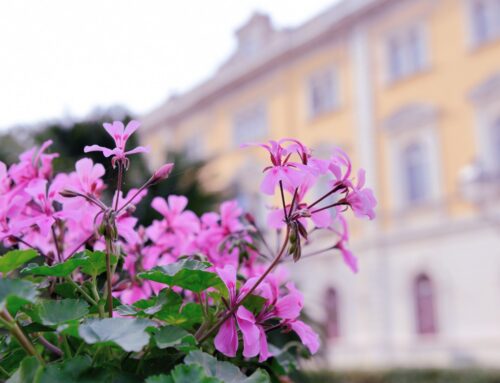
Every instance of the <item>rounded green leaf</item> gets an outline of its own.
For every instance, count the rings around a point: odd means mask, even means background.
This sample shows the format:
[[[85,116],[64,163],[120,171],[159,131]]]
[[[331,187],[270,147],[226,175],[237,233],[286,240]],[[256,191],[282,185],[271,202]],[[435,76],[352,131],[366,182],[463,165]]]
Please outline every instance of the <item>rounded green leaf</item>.
[[[70,275],[75,269],[84,264],[87,260],[87,256],[83,253],[79,253],[62,263],[59,263],[51,266],[45,265],[30,264],[22,270],[22,274],[37,275],[46,276],[65,277]]]
[[[194,292],[200,292],[206,290],[207,288],[215,286],[221,282],[220,278],[215,273],[204,270],[210,266],[210,263],[187,259],[183,259],[174,263],[156,267],[148,271],[139,274],[138,276],[141,278],[166,284],[170,286],[178,286]]]
[[[11,312],[15,312],[23,305],[34,301],[38,295],[37,286],[31,282],[17,279],[0,278],[0,310],[7,306]]]
[[[193,346],[196,342],[193,336],[188,332],[180,327],[172,326],[167,325],[159,329],[160,330],[154,334],[154,339],[159,349],[163,349],[169,347],[189,346]]]
[[[55,325],[82,318],[89,312],[88,305],[85,301],[76,299],[65,299],[61,300],[43,300],[37,307],[38,314],[41,320],[44,325]]]
[[[37,256],[39,254],[35,250],[31,249],[26,250],[16,250],[10,251],[0,257],[0,272],[3,273],[9,272],[16,269]]]
[[[90,344],[103,343],[108,344],[113,343],[119,346],[124,350],[128,352],[139,351],[149,342],[149,334],[145,331],[148,326],[154,325],[154,322],[144,319],[114,318],[107,318],[105,319],[95,319],[89,320],[85,323],[79,326],[79,335],[86,343]]]

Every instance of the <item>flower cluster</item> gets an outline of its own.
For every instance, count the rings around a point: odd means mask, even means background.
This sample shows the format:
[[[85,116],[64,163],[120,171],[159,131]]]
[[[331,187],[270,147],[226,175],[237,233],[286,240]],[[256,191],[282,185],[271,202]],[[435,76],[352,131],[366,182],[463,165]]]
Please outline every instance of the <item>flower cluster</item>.
[[[103,125],[117,145],[111,149],[93,145],[85,148],[85,152],[98,151],[111,158],[113,168],[117,168],[117,183],[113,198],[109,206],[103,201],[105,168],[85,157],[76,163],[74,172],[53,175],[52,161],[58,154],[47,154],[51,141],[21,154],[19,162],[8,167],[0,161],[0,239],[6,247],[33,248],[43,255],[48,265],[64,262],[83,249],[103,250],[107,255],[107,286],[109,315],[113,317],[112,295],[126,305],[157,295],[166,284],[140,278],[140,273],[158,266],[170,265],[183,259],[194,259],[209,262],[210,270],[223,282],[197,294],[179,287],[174,288],[186,301],[201,304],[207,313],[207,321],[198,328],[195,338],[200,344],[212,338],[217,350],[230,357],[236,356],[239,346],[239,332],[242,336],[243,356],[249,358],[258,356],[261,362],[271,357],[266,334],[276,330],[295,332],[312,354],[319,349],[319,340],[313,329],[299,319],[304,302],[302,294],[287,279],[283,267],[277,266],[290,255],[295,261],[300,259],[304,245],[309,239],[308,233],[314,228],[326,229],[336,241],[330,249],[338,249],[351,269],[357,270],[356,260],[347,247],[348,236],[345,212],[349,207],[357,217],[374,218],[375,199],[370,189],[366,188],[364,171],[358,171],[356,183],[352,178],[349,157],[340,150],[335,150],[330,159],[317,159],[305,145],[291,138],[260,145],[270,153],[271,164],[265,168],[261,191],[270,195],[278,194],[281,206],[270,211],[267,225],[272,229],[284,229],[283,246],[270,262],[259,249],[264,245],[270,250],[265,241],[266,233],[258,228],[253,218],[232,201],[222,203],[219,210],[198,216],[188,209],[187,197],[174,195],[154,197],[151,206],[161,216],[148,227],[141,227],[134,215],[135,207],[148,192],[148,187],[167,178],[174,164],[163,165],[142,187],[122,192],[122,175],[129,167],[129,155],[148,151],[143,146],[126,151],[127,139],[140,127],[138,122],[132,121],[125,127],[120,121]],[[308,196],[321,177],[329,179],[329,189],[315,201],[309,202]],[[109,254],[114,254],[122,260],[117,271],[110,266]],[[251,297],[262,302],[251,307],[247,304]]]

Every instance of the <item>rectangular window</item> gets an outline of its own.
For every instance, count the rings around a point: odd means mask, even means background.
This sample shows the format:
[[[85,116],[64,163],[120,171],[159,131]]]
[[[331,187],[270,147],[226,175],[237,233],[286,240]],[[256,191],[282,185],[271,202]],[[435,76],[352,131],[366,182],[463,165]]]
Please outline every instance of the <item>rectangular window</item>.
[[[237,145],[250,142],[261,139],[267,135],[268,128],[267,124],[267,110],[264,103],[258,103],[237,112],[233,117],[233,142]]]
[[[416,25],[399,31],[389,36],[386,43],[387,55],[387,67],[388,77],[391,82],[408,76],[418,72],[425,68],[427,51],[424,29],[421,25]]]
[[[472,42],[477,45],[491,40],[500,37],[500,0],[471,0],[469,9],[470,17],[471,32]]]
[[[332,68],[315,73],[308,78],[308,92],[309,116],[313,118],[333,110],[339,105],[338,95],[338,91],[336,73]]]

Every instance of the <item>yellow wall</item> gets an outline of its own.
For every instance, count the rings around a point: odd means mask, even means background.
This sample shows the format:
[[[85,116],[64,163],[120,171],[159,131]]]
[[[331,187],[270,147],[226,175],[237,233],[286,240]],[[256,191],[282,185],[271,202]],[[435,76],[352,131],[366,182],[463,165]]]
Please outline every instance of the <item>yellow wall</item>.
[[[457,177],[460,170],[477,155],[477,139],[474,124],[474,108],[467,96],[472,88],[500,68],[500,40],[495,41],[474,49],[468,46],[465,1],[454,0],[422,1],[394,1],[390,7],[374,13],[369,29],[370,66],[372,70],[377,165],[379,211],[387,228],[393,225],[394,199],[391,176],[387,168],[390,136],[383,128],[383,121],[392,113],[408,103],[425,102],[436,106],[439,112],[437,127],[440,151],[442,181],[442,201],[447,214],[458,215],[470,211],[470,207],[460,200]],[[284,63],[250,82],[214,99],[210,103],[169,128],[174,132],[165,146],[182,148],[193,135],[203,129],[205,148],[203,155],[211,160],[206,179],[209,187],[227,187],[251,152],[257,167],[266,162],[267,156],[257,150],[236,148],[232,140],[232,115],[239,109],[258,100],[266,100],[268,114],[269,138],[294,136],[314,148],[328,142],[344,147],[352,157],[355,164],[359,166],[358,139],[355,126],[356,118],[353,65],[348,36],[348,27],[326,43],[312,48],[300,57]],[[426,26],[428,35],[429,66],[422,72],[393,83],[384,80],[385,63],[383,42],[387,32],[421,19]],[[340,108],[314,119],[307,118],[306,80],[310,74],[329,66],[336,67],[340,81]],[[153,143],[155,151],[160,149],[158,134],[149,136],[144,139]]]

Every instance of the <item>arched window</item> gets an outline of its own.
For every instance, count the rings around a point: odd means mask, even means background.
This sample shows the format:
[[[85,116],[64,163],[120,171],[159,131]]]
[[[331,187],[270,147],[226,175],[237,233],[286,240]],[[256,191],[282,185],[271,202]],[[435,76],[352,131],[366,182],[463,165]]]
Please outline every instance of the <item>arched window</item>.
[[[435,308],[435,297],[433,285],[431,280],[427,275],[422,273],[415,278],[413,290],[416,318],[416,330],[418,334],[434,334],[437,332],[437,328]]]
[[[405,195],[407,202],[418,202],[426,200],[429,196],[429,185],[427,177],[428,171],[428,164],[427,153],[424,147],[421,144],[413,143],[404,148],[402,155],[402,177],[405,183]]]
[[[327,337],[330,339],[338,338],[340,336],[339,321],[339,308],[338,295],[336,289],[330,286],[326,291],[325,298],[326,324],[326,329]]]

